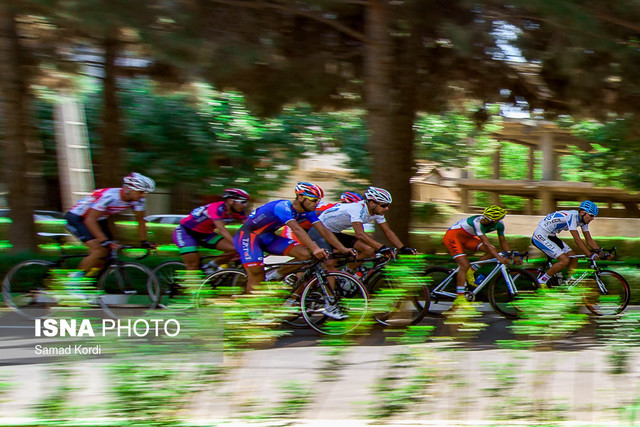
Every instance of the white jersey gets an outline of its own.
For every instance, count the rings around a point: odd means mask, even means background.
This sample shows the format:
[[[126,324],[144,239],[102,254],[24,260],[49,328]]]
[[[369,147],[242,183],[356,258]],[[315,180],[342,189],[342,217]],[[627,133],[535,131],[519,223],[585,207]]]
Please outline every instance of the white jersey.
[[[579,226],[583,232],[588,231],[588,224],[585,224],[580,221],[579,211],[575,210],[570,210],[568,211],[557,211],[549,214],[539,222],[538,229],[546,232],[550,234],[556,234],[562,231],[571,230],[578,230]]]
[[[365,200],[353,203],[339,203],[332,207],[326,210],[320,215],[319,219],[327,229],[335,233],[338,233],[351,228],[353,222],[357,222],[365,224],[375,222],[379,224],[387,222],[383,215],[370,215]]]
[[[130,208],[136,211],[145,211],[145,199],[143,198],[139,201],[126,201],[122,200],[120,192],[121,188],[108,188],[106,189],[100,189],[96,190],[91,194],[79,200],[68,212],[84,217],[90,208],[104,213],[98,219],[103,219],[113,214],[118,213]]]

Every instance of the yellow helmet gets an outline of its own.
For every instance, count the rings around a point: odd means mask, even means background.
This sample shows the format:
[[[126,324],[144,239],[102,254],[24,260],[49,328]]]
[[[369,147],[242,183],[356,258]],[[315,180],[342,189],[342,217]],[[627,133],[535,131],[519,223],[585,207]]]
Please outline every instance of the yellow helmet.
[[[484,209],[483,213],[484,217],[492,221],[495,221],[500,220],[505,217],[507,211],[499,206],[495,205],[491,205]]]

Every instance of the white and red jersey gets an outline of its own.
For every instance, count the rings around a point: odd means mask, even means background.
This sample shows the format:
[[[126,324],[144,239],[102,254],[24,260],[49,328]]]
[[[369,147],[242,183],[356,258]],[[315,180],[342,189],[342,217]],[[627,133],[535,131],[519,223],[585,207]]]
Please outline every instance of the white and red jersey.
[[[121,196],[122,187],[114,188],[98,189],[94,191],[89,195],[84,197],[77,202],[69,211],[74,214],[80,216],[85,217],[87,212],[90,208],[104,213],[98,219],[104,219],[113,214],[121,212],[130,208],[134,211],[145,211],[145,197],[137,201],[124,201]]]

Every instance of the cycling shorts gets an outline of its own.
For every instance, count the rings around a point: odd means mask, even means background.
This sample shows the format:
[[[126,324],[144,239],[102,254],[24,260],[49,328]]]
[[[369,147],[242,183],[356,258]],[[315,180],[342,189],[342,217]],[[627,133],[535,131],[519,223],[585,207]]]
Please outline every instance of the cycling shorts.
[[[178,246],[180,255],[197,252],[199,246],[210,249],[215,249],[218,242],[223,239],[223,236],[216,233],[199,233],[188,229],[180,225],[174,230],[172,236],[173,242]]]
[[[83,242],[85,242],[96,239],[89,230],[84,223],[84,217],[66,211],[64,217],[67,222],[65,226],[71,233]],[[103,232],[107,236],[107,240],[113,240],[113,236],[108,225],[107,218],[96,221]]]
[[[444,234],[443,242],[454,259],[460,256],[466,255],[464,250],[469,250],[478,251],[482,243],[479,237],[471,235],[462,229],[450,229]]]
[[[535,247],[539,249],[548,256],[556,260],[561,255],[571,252],[571,248],[559,238],[556,235],[550,234],[546,231],[538,227],[535,231],[532,237],[532,242]]]
[[[233,242],[236,249],[240,255],[241,262],[246,268],[263,265],[264,259],[264,252],[276,255],[288,255],[292,248],[301,244],[292,239],[289,239],[279,236],[272,232],[266,232],[258,234],[245,231],[241,228],[234,236]]]

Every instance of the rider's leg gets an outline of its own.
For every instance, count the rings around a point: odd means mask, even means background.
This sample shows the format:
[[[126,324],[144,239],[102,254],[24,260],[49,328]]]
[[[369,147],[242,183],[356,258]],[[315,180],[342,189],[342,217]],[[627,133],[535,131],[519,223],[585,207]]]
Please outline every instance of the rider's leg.
[[[570,264],[570,260],[569,256],[574,254],[570,252],[566,254],[562,254],[557,257],[557,262],[553,264],[551,268],[545,273],[548,277],[551,277],[565,268]],[[577,259],[576,262],[577,264]]]
[[[246,293],[250,294],[265,280],[264,273],[264,267],[261,263],[260,265],[256,265],[249,267],[244,266],[247,273],[247,278]]]
[[[464,294],[465,290],[465,283],[467,280],[467,273],[470,268],[470,263],[466,254],[455,257],[454,259],[459,268],[459,270],[456,276],[456,293],[459,295]]]
[[[89,254],[79,262],[78,269],[88,272],[93,268],[102,268],[104,265],[104,259],[108,254],[108,249],[102,246],[97,239],[93,239],[86,242],[85,243],[88,248]]]
[[[182,260],[185,265],[186,270],[199,270],[200,268],[200,260],[199,253],[197,252],[189,252],[191,253],[180,254]]]

